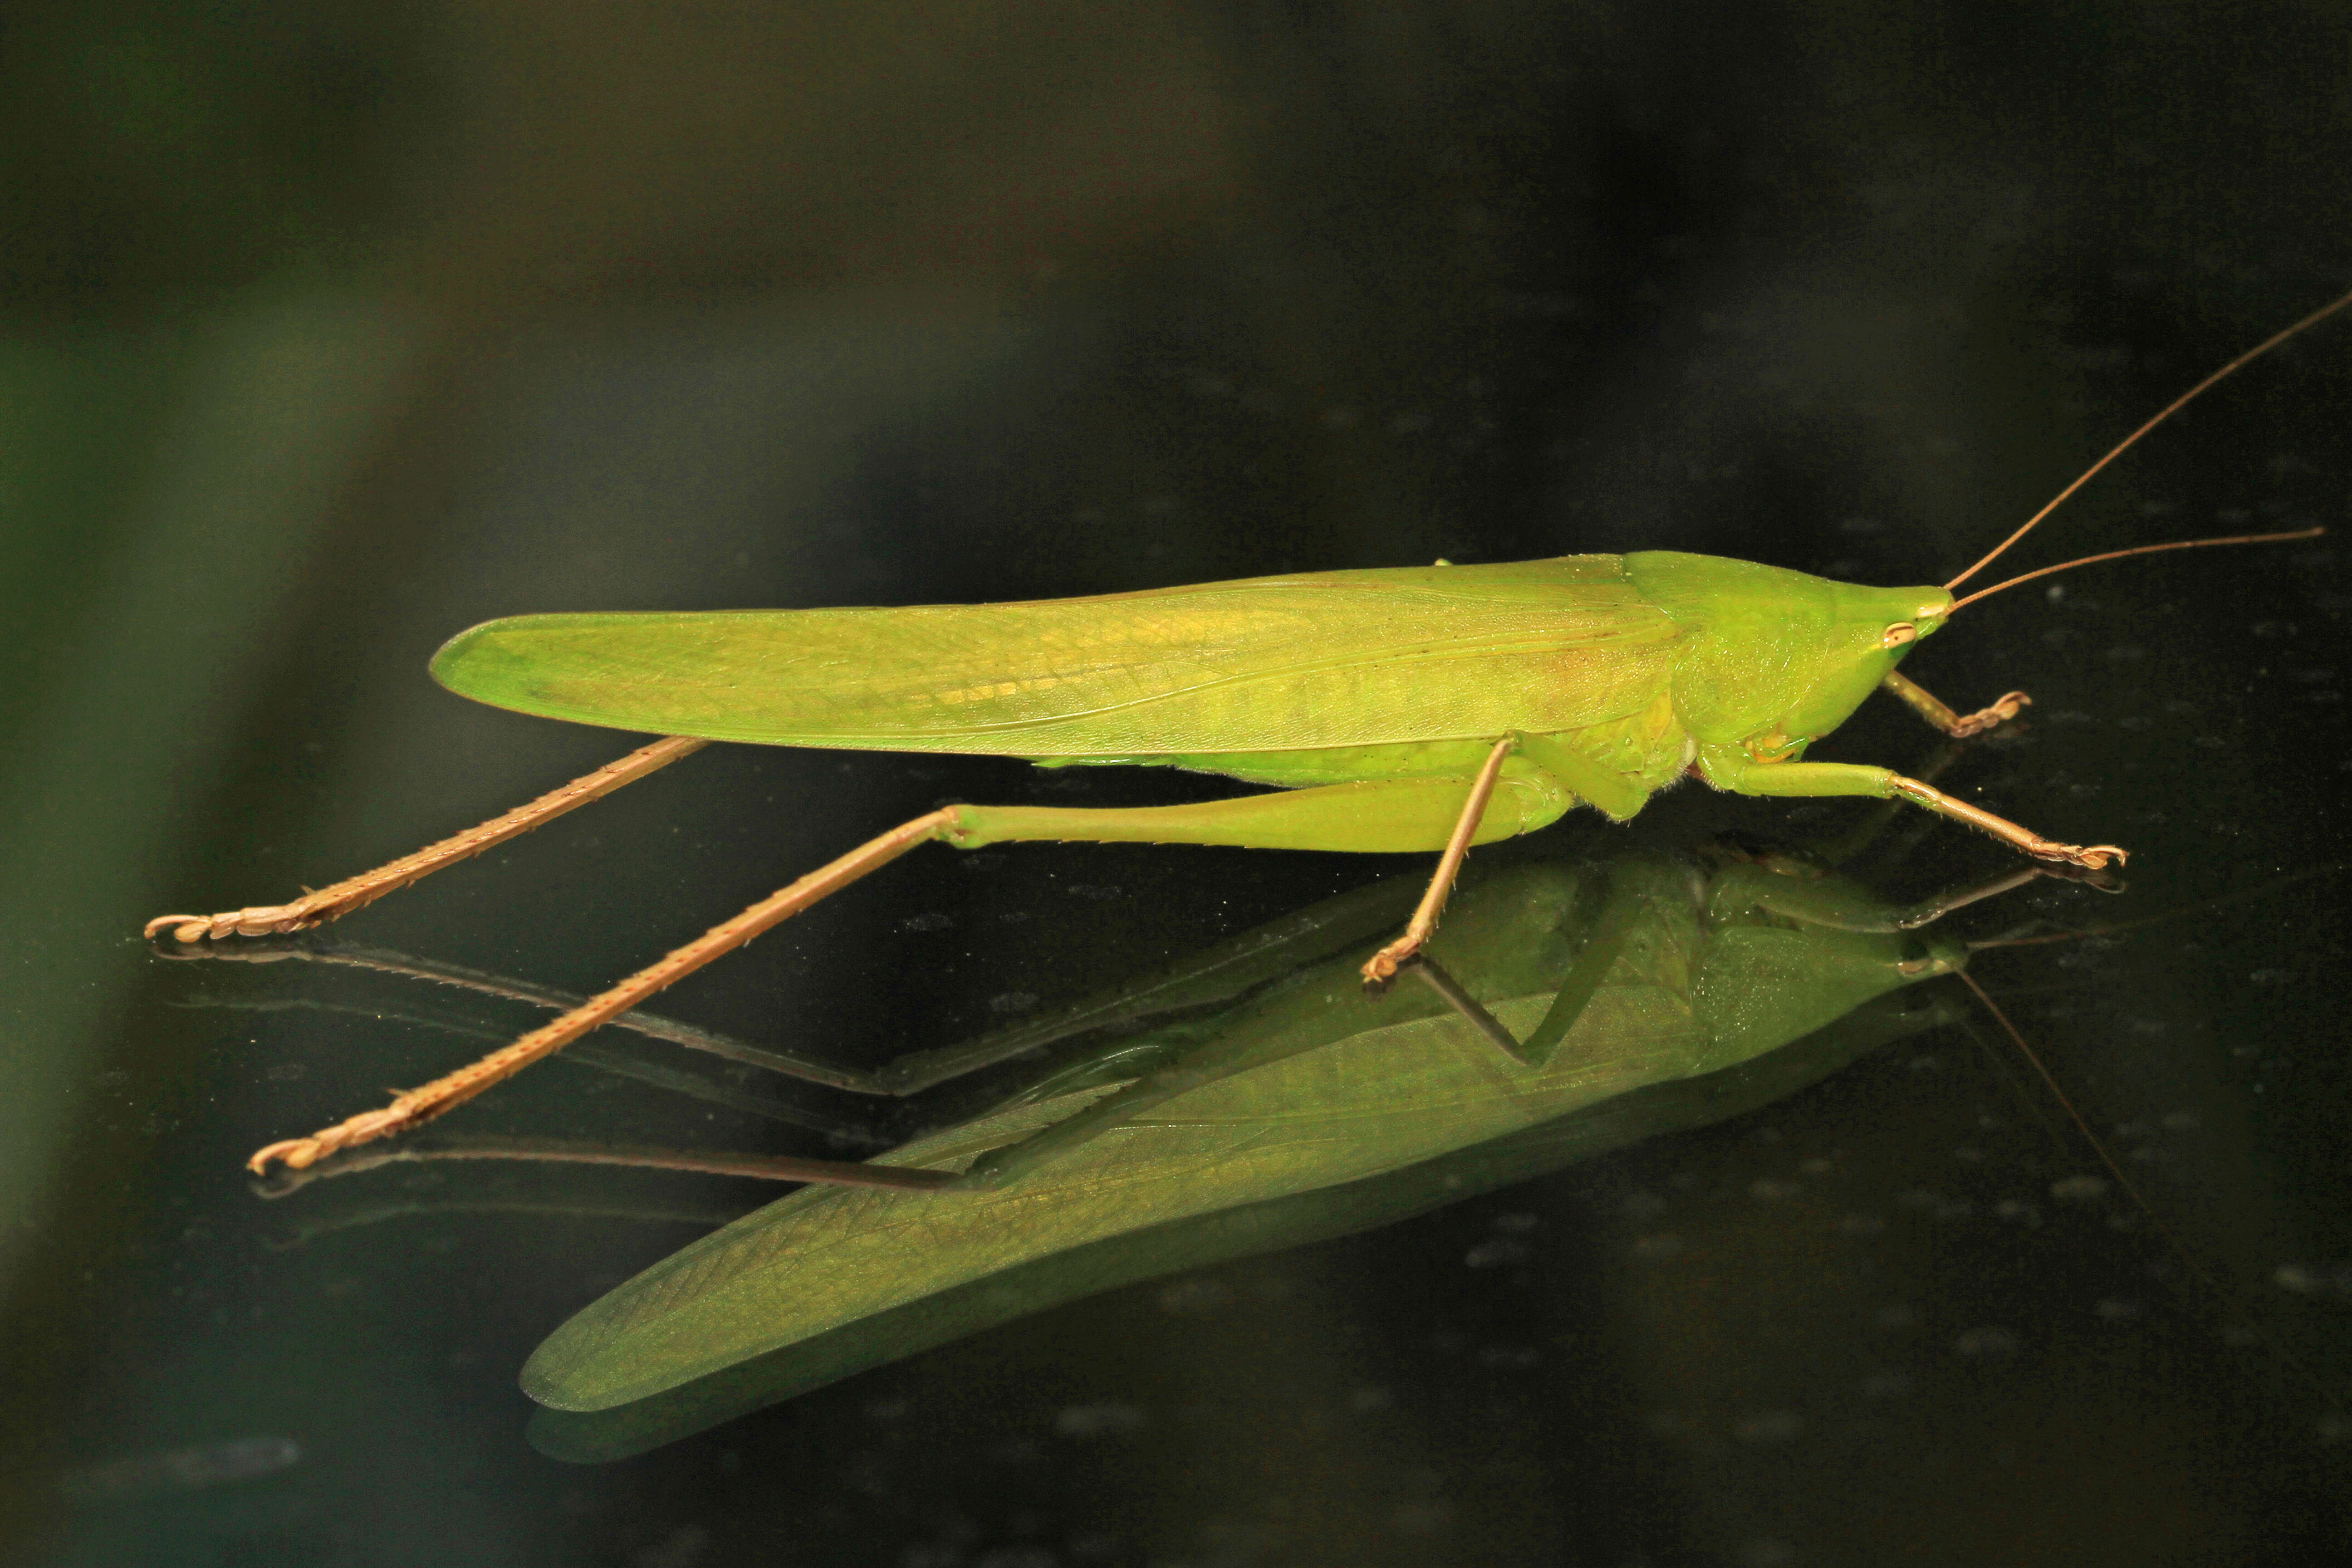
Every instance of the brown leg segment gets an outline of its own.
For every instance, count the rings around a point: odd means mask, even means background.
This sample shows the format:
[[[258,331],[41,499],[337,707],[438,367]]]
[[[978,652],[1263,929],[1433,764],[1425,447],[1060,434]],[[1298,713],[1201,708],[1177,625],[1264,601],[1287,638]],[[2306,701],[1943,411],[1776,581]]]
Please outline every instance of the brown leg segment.
[[[1737,746],[1702,747],[1698,763],[1710,784],[1744,794],[1780,798],[1869,795],[1901,798],[1946,817],[1969,825],[2033,856],[2096,870],[2126,858],[2125,850],[2111,845],[2079,847],[2049,840],[2009,820],[1950,796],[1919,780],[1866,764],[1800,762],[1757,762]]]
[[[1491,799],[1504,763],[1517,744],[1517,737],[1507,737],[1495,746],[1476,779],[1430,884],[1404,932],[1369,959],[1360,969],[1368,984],[1382,984],[1393,977],[1401,964],[1418,952],[1433,934]]]
[[[816,901],[957,825],[955,808],[949,806],[912,820],[812,872],[566,1014],[504,1047],[423,1088],[401,1093],[385,1108],[364,1113],[309,1137],[273,1143],[255,1152],[248,1168],[260,1174],[275,1161],[300,1170],[331,1153],[427,1122],[536,1062]]]
[[[504,815],[374,869],[278,906],[257,906],[205,916],[176,914],[155,917],[143,929],[150,941],[167,929],[182,943],[236,936],[252,937],[293,933],[331,921],[455,862],[480,853],[644,777],[708,744],[700,739],[673,737],[658,740]]]
[[[1936,813],[1969,824],[2034,857],[2098,870],[2111,864],[2121,864],[2128,858],[2126,850],[2112,845],[2078,847],[2047,839],[2013,822],[1948,795],[1918,780],[1891,773],[1888,780],[1897,795]]]
[[[1934,727],[1958,740],[1979,735],[2017,716],[2021,708],[2031,705],[2032,699],[2022,691],[2011,691],[1988,707],[1962,716],[1928,692],[1897,672],[1889,672],[1881,684]]]
[[[1465,781],[1456,777],[1421,777],[1325,786],[1181,806],[1122,809],[950,805],[913,819],[793,883],[628,979],[471,1066],[316,1135],[270,1145],[248,1162],[257,1173],[278,1161],[299,1170],[332,1152],[425,1122],[646,1000],[656,992],[850,883],[934,837],[965,848],[1011,841],[1136,841],[1402,852],[1432,850],[1453,835],[1445,860],[1415,922],[1423,938],[1481,822],[1499,836],[1528,831],[1559,815],[1541,796],[1510,796],[1508,811],[1486,809],[1512,741],[1504,742],[1470,787],[1470,809],[1457,808]]]

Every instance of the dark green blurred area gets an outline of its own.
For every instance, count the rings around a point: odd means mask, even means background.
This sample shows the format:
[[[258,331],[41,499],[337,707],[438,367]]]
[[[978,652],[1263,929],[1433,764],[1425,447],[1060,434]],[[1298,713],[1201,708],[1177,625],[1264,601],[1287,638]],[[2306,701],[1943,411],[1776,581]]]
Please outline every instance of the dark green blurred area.
[[[0,77],[0,289],[12,321],[118,325],[165,319],[302,260],[331,265],[358,259],[386,217],[404,131],[415,127],[425,79],[416,29],[399,8],[257,4],[213,7],[104,3],[15,8]]]
[[[349,1016],[190,1010],[202,982],[133,940],[151,914],[275,899],[397,854],[610,758],[623,740],[471,708],[423,675],[442,638],[509,612],[978,600],[1101,592],[1265,572],[1680,546],[1887,584],[1946,577],[2170,395],[2351,282],[2352,19],[2339,4],[1684,4],[554,5],[16,5],[0,26],[0,1557],[44,1563],[1193,1564],[2338,1562],[2343,1554],[2347,1087],[2339,892],[2345,836],[2341,641],[2352,588],[2336,546],[2156,564],[1992,602],[1923,651],[1911,673],[1956,703],[2032,689],[2032,728],[1964,764],[1970,795],[2051,833],[2135,848],[2127,941],[1985,968],[2178,1239],[2063,1219],[2030,1114],[1963,1047],[1865,1062],[1773,1111],[1349,1241],[1076,1302],[606,1470],[560,1468],[529,1449],[513,1371],[553,1324],[755,1189],[390,1185],[380,1223],[320,1229],[247,1191],[240,1159],[469,1051],[371,994]],[[863,1062],[940,1044],[1402,866],[1328,858],[1044,847],[987,862],[915,858],[674,998],[698,1024]],[[1219,794],[1210,781],[731,748],[369,911],[353,937],[587,990],[866,834],[951,796],[1126,804]],[[2070,506],[2031,563],[2160,537],[2342,521],[2350,335],[2338,325],[2236,380]],[[483,1126],[727,1146],[776,1134],[550,1067],[471,1112]],[[299,1442],[285,1468],[185,1486],[142,1458],[274,1436]],[[1920,742],[1904,718],[1864,712],[1822,755],[1904,764]],[[1684,793],[1658,810],[1766,833],[1833,823]],[[1999,862],[1965,834],[1923,835],[1913,894]],[[1462,1263],[1497,1235],[1531,1249],[1515,1271]],[[147,1476],[149,1489],[90,1507],[90,1479]],[[1667,1275],[1637,1248],[1670,1231],[1685,1248]]]

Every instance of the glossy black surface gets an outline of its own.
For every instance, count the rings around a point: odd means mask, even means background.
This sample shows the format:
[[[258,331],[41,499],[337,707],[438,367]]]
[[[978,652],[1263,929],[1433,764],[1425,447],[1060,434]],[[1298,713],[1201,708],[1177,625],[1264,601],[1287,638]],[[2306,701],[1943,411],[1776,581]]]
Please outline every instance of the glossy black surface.
[[[3,835],[9,1555],[48,1563],[835,1565],[2201,1563],[2338,1562],[2347,1544],[2352,1313],[2343,895],[2347,558],[2338,542],[2103,567],[1970,610],[1906,668],[1956,705],[2031,689],[2031,722],[1958,763],[1946,786],[2057,837],[2130,847],[2129,891],[2033,904],[2104,939],[1984,954],[1977,968],[2147,1200],[2131,1203],[1986,1025],[1904,1043],[1773,1106],[1372,1232],[1066,1304],[614,1466],[564,1466],[530,1447],[516,1368],[570,1311],[763,1194],[693,1175],[397,1170],[259,1201],[242,1157],[464,1060],[478,1043],[414,1016],[501,1033],[530,1016],[360,978],[167,964],[132,939],[148,915],[272,900],[404,851],[616,754],[625,740],[472,708],[423,674],[447,635],[509,612],[1029,598],[1303,569],[1674,546],[1885,583],[1942,581],[2198,375],[2352,283],[2341,212],[2352,26],[2323,6],[1726,7],[1183,8],[1138,23],[1042,5],[966,16],[916,5],[820,15],[195,22],[58,16],[9,109],[29,131],[9,270],[1,585],[13,622]],[[1076,846],[914,857],[666,999],[677,1017],[852,1062],[946,1043],[1402,866],[1401,861]],[[950,798],[1135,803],[1215,795],[1213,780],[736,747],[712,752],[355,918],[351,939],[588,991],[866,835]],[[2164,537],[2344,521],[2352,330],[2338,323],[2230,383],[2059,515],[2021,563]],[[462,1113],[477,1130],[817,1152],[821,1137],[560,1064]],[[1858,811],[1679,793],[1634,831],[1818,836]],[[1932,825],[1885,883],[1913,897],[2002,865],[1990,843]],[[1815,754],[1912,765],[1929,737],[1881,703]]]

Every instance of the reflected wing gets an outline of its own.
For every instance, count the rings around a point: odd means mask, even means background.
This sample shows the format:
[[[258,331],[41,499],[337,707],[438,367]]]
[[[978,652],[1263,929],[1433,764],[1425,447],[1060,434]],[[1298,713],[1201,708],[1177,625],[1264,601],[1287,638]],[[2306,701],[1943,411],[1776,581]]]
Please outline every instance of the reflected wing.
[[[1563,1049],[1545,1069],[1513,1069],[1485,1037],[1456,1018],[1431,1018],[1364,1032],[1255,1073],[1239,1075],[1114,1128],[1004,1189],[940,1194],[843,1188],[804,1189],[694,1243],[585,1308],[541,1345],[523,1373],[524,1390],[541,1404],[570,1410],[608,1409],[909,1301],[1104,1238],[1390,1172],[1541,1121],[1658,1079],[1683,1076],[1697,1055],[1692,1027],[1675,1016],[1655,1027],[1644,997],[1603,994],[1584,1030],[1614,1051]],[[960,1169],[973,1156],[1073,1115],[1106,1091],[1097,1089],[1020,1107],[894,1151],[887,1163]],[[1524,1037],[1550,999],[1540,995],[1496,1003],[1496,1016]],[[1345,1103],[1316,1105],[1313,1089],[1349,1088]]]
[[[644,731],[785,744],[1055,757],[1116,757],[1386,744],[1570,730],[1640,712],[1665,688],[1675,626],[1624,578],[1618,556],[1583,556],[1503,566],[1400,569],[1256,579],[1106,596],[996,605],[873,609],[536,616],[493,622],[459,636],[435,659],[435,676],[462,695],[533,714]]]

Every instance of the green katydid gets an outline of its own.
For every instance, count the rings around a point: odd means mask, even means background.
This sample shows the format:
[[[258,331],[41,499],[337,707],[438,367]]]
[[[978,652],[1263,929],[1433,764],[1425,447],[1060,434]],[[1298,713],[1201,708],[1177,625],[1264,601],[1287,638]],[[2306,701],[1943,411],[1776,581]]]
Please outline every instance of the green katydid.
[[[250,1163],[295,1165],[426,1121],[639,1004],[679,978],[924,842],[1135,841],[1374,852],[1441,851],[1437,870],[1402,933],[1365,963],[1367,981],[1384,982],[1428,940],[1469,847],[1537,830],[1584,804],[1620,822],[1685,773],[1744,795],[1898,798],[1979,828],[2039,858],[2095,868],[2125,858],[2118,847],[2063,845],[1883,767],[1803,761],[1804,751],[1883,686],[1948,734],[1973,735],[2015,715],[2028,700],[2015,691],[1975,713],[1957,713],[1895,671],[1910,647],[1973,601],[2064,567],[2043,568],[1955,600],[1951,595],[2124,450],[2213,382],[2348,304],[2349,293],[2236,358],[2142,426],[1988,555],[1943,587],[1863,588],[1760,564],[1674,552],[1304,574],[1028,604],[699,614],[533,616],[492,622],[457,636],[434,659],[433,674],[457,693],[520,711],[664,735],[617,762],[467,832],[289,903],[148,922],[181,942],[297,931],[325,922],[667,765],[710,741],[1015,756],[1050,766],[1139,763],[1218,773],[1279,790],[1202,805],[1117,810],[950,805],[905,823],[797,880],[574,1010],[477,1063],[310,1137],[268,1145]],[[2085,558],[2068,566],[2166,549],[2309,537],[2309,531],[2148,545]]]

